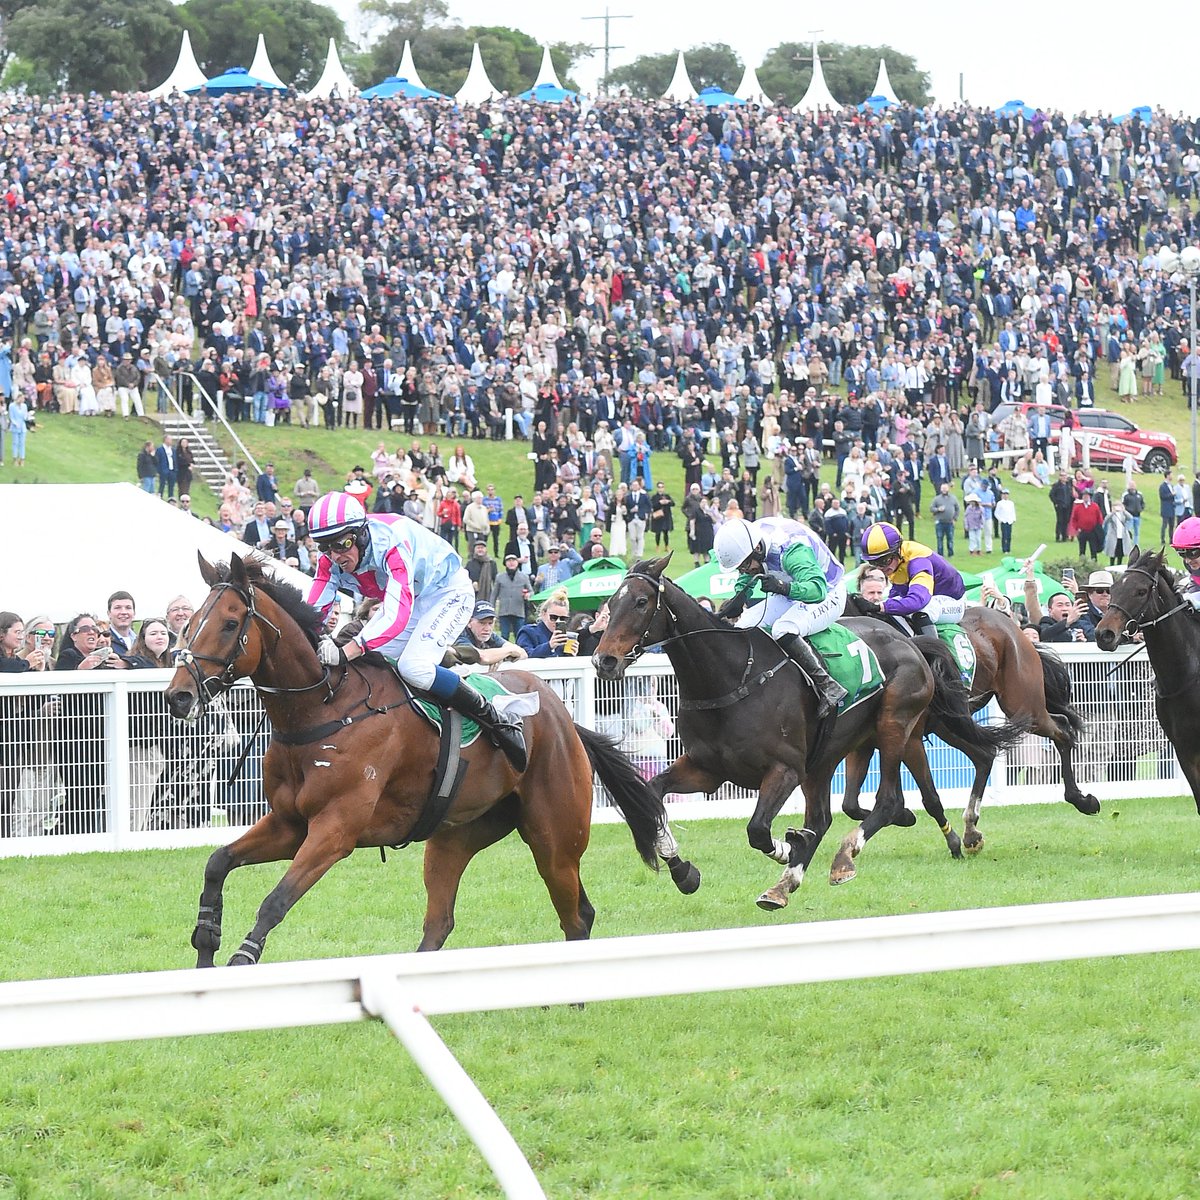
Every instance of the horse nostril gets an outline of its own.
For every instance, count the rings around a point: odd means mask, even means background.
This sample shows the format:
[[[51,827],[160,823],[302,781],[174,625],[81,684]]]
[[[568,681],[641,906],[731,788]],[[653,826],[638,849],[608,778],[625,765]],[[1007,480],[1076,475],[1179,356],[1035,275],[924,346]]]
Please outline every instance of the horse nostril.
[[[594,665],[597,670],[603,674],[610,675],[615,671],[617,664],[617,660],[615,656],[611,655],[595,655],[593,661]]]

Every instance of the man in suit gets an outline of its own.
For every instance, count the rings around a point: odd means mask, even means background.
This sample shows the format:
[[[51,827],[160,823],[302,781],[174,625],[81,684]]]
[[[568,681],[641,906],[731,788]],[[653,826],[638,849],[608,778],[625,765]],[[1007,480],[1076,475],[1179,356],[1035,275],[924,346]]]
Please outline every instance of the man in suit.
[[[530,520],[530,513],[524,503],[523,496],[518,494],[514,496],[513,504],[505,517],[505,522],[508,527],[510,540],[514,537],[518,526],[524,524],[528,527]]]
[[[532,578],[537,574],[538,566],[536,543],[532,536],[528,524],[520,523],[505,548],[505,560],[512,554],[516,557],[518,569]]]
[[[927,467],[929,478],[934,492],[939,493],[943,483],[949,484],[953,482],[952,474],[946,454],[944,444],[938,444],[928,462]]]
[[[297,543],[293,538],[294,528],[291,522],[285,518],[279,518],[274,522],[269,545],[262,548],[264,553],[275,560],[299,568],[299,551]]]
[[[273,531],[267,513],[266,501],[259,500],[254,506],[254,515],[244,528],[242,538],[246,544],[265,551],[274,539]]]
[[[165,498],[169,500],[173,498],[176,481],[176,469],[175,452],[171,435],[164,434],[162,443],[155,452],[155,461],[158,472],[158,493],[161,499],[166,494]]]
[[[263,472],[258,475],[256,481],[256,494],[259,500],[265,503],[276,503],[279,492],[273,463],[267,463]]]

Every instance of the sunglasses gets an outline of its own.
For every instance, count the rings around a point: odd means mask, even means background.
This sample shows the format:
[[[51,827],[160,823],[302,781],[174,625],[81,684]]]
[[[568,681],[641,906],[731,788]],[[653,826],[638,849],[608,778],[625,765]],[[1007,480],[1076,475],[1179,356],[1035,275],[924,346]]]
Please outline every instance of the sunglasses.
[[[1200,558],[1200,547],[1196,547],[1194,548],[1186,549],[1179,552],[1182,559],[1187,560],[1198,558]]]
[[[31,634],[35,638],[45,640],[53,639],[55,636],[55,630],[36,630]]]
[[[89,633],[98,634],[99,632],[98,628],[94,626],[80,626],[75,628],[75,633]]]
[[[326,539],[316,539],[316,544],[319,550],[325,553],[334,553],[351,549],[356,543],[356,536],[352,534],[336,538]]]

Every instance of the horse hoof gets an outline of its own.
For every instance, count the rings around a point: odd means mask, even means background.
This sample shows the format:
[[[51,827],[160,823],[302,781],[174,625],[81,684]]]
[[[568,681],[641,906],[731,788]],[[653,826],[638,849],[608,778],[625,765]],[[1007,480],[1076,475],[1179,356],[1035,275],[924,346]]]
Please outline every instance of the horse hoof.
[[[257,960],[245,951],[240,950],[231,956],[227,964],[228,967],[250,966],[255,965]]]
[[[843,805],[842,811],[845,816],[851,820],[860,823],[866,820],[870,813],[856,804],[851,805]]]
[[[891,824],[898,827],[911,827],[915,825],[916,821],[916,815],[910,810],[902,807],[896,817],[892,820]]]
[[[957,860],[961,860],[963,856],[963,851],[962,842],[955,834],[952,839],[947,839],[948,848],[952,857]]]
[[[852,880],[856,877],[857,872],[852,860],[847,856],[839,854],[835,859],[831,867],[829,879],[831,886],[836,886]]]
[[[671,870],[672,879],[679,892],[685,895],[691,895],[699,889],[701,882],[701,874],[691,861],[684,861],[677,867]]]
[[[1072,804],[1079,812],[1085,815],[1097,815],[1100,811],[1100,802],[1093,794],[1084,795],[1076,797],[1067,797],[1068,803]]]
[[[963,849],[967,855],[974,856],[978,855],[982,850],[984,845],[984,841],[981,836],[977,841],[964,840],[963,845]]]
[[[764,911],[777,911],[786,907],[789,902],[788,892],[777,884],[760,895],[756,901],[757,906]]]

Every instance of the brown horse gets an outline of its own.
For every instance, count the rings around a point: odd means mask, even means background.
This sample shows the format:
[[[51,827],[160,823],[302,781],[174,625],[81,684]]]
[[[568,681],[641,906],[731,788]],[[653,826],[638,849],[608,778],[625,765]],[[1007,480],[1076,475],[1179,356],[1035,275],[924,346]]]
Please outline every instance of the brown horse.
[[[1200,621],[1190,603],[1176,591],[1180,577],[1164,564],[1164,551],[1139,551],[1136,546],[1113,588],[1108,608],[1096,628],[1096,646],[1112,654],[1125,639],[1141,632],[1155,679],[1155,707],[1157,718],[1174,749],[1200,812],[1200,739],[1197,735],[1197,664],[1200,660]]]
[[[439,739],[384,659],[368,655],[332,675],[316,657],[321,618],[293,588],[235,556],[227,567],[198,560],[210,593],[188,624],[166,701],[175,717],[190,718],[242,676],[252,679],[272,724],[273,739],[262,764],[269,812],[243,836],[213,853],[207,864],[193,943],[199,967],[212,966],[220,945],[223,883],[230,871],[239,866],[290,859],[292,865],[259,909],[256,924],[229,963],[240,965],[259,961],[267,935],[329,868],[359,847],[397,846],[417,832],[435,776]],[[463,872],[474,855],[516,830],[530,847],[567,939],[587,939],[596,915],[580,881],[580,861],[589,841],[593,768],[630,826],[638,853],[656,868],[656,845],[674,852],[661,803],[607,738],[575,725],[559,698],[538,677],[514,670],[503,677],[511,692],[536,694],[540,710],[525,718],[529,766],[518,775],[500,752],[481,737],[461,753],[468,766],[455,800],[426,843],[423,875],[428,899],[420,950],[440,949],[453,929],[456,895]],[[693,890],[699,879],[688,863],[675,878],[680,890]]]
[[[1071,703],[1071,678],[1062,663],[1050,651],[1031,644],[1011,618],[983,605],[968,606],[961,623],[977,659],[969,704],[974,712],[984,707],[994,698],[1011,723],[1053,741],[1060,758],[1067,802],[1086,815],[1095,815],[1101,807],[1094,795],[1082,793],[1075,779],[1072,757],[1083,730],[1083,719]],[[962,738],[957,731],[934,724],[930,730],[970,759],[976,771],[964,817],[963,849],[972,854],[981,851],[984,840],[978,826],[982,798],[997,752]],[[861,819],[856,797],[870,759],[865,762],[847,762],[846,783],[843,811],[854,819]],[[847,599],[846,614],[876,614],[861,605],[861,598],[853,592]]]
[[[884,686],[840,715],[827,738],[816,737],[815,698],[794,664],[765,630],[734,628],[707,611],[664,575],[669,556],[637,563],[609,602],[609,622],[592,659],[600,676],[615,680],[648,646],[661,645],[673,665],[681,696],[677,729],[686,752],[650,783],[656,792],[711,793],[727,781],[760,793],[746,832],[751,846],[786,866],[782,879],[756,900],[762,909],[781,909],[799,885],[830,822],[830,784],[837,765],[854,750],[879,747],[881,761],[880,782],[873,811],[863,814],[863,825],[845,838],[831,868],[832,884],[855,877],[854,860],[872,835],[889,825],[912,825],[915,819],[905,807],[899,780],[902,760],[917,780],[925,807],[941,827],[952,854],[960,856],[959,839],[943,813],[920,739],[932,714],[967,742],[987,747],[994,754],[1021,733],[1007,726],[983,727],[972,720],[953,656],[939,642],[920,645],[879,621],[857,620],[845,623],[875,653],[884,674]],[[804,829],[789,830],[785,842],[772,836],[772,823],[795,788],[802,787],[806,802]]]

